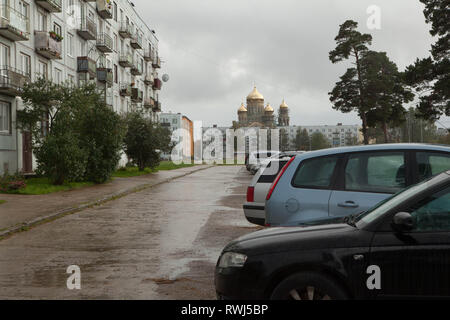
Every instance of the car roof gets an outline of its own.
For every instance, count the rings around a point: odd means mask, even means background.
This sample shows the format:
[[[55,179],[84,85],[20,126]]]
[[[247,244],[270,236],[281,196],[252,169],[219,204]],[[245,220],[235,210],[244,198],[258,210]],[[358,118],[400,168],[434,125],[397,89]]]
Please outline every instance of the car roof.
[[[407,143],[402,143],[398,144],[382,144],[362,146],[342,147],[326,149],[304,153],[297,156],[297,158],[311,158],[329,155],[347,153],[357,152],[374,151],[385,151],[412,150],[439,151],[446,152],[450,152],[450,146],[437,145],[429,144]]]

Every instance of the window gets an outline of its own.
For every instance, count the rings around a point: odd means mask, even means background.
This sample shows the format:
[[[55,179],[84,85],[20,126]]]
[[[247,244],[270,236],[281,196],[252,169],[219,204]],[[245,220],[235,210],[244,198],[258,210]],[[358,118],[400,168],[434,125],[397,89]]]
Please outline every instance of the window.
[[[20,68],[23,73],[27,75],[31,75],[31,57],[23,53],[20,53]]]
[[[22,1],[19,1],[18,4],[18,11],[24,16],[28,18],[29,18],[29,6],[26,2]]]
[[[38,77],[43,77],[45,79],[49,78],[48,77],[48,67],[46,63],[42,61],[39,60],[37,66],[37,73]]]
[[[338,159],[337,155],[332,157],[326,157],[309,160],[306,160],[302,163],[293,180],[293,186],[300,188],[328,188],[331,186],[332,178]]]
[[[47,18],[46,14],[38,10],[37,13],[37,19],[36,26],[36,30],[41,31],[47,31]]]
[[[0,133],[6,134],[10,134],[11,132],[11,107],[10,103],[0,101]]]
[[[405,157],[404,152],[392,153],[384,153],[367,153],[350,155],[348,161],[345,171],[345,189],[350,190],[366,192],[395,193],[406,187],[406,180]]]
[[[114,19],[117,23],[118,19],[118,7],[116,2],[114,2],[113,7],[113,13]]]
[[[278,174],[287,163],[288,161],[282,160],[284,161],[271,161],[263,172],[258,181],[258,183],[273,183],[276,178]]]
[[[53,31],[57,34],[60,35],[62,35],[62,29],[60,25],[56,23],[54,23]]]
[[[62,83],[62,71],[59,69],[55,68],[55,83],[59,85]]]
[[[74,36],[72,34],[68,33],[67,35],[68,39],[67,42],[68,50],[68,54],[70,57],[74,57]]]
[[[114,66],[114,81],[117,85],[119,81],[118,80],[118,67],[115,63]]]
[[[414,205],[410,210],[414,223],[414,227],[413,231],[420,232],[435,231],[433,232],[444,231],[450,231],[450,209],[449,205],[450,201],[450,186],[444,190],[423,199]]]
[[[441,153],[433,152],[418,152],[416,156],[419,172],[419,180],[422,181],[427,179],[433,176],[448,170],[450,170],[450,155]]]

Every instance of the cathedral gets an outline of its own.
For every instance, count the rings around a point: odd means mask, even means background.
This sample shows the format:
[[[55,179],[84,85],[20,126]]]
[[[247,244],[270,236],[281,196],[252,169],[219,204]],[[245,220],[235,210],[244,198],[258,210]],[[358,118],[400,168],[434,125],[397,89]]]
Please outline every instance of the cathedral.
[[[243,102],[241,106],[238,110],[238,122],[234,123],[236,127],[264,127],[268,128],[281,127],[285,127],[289,126],[290,119],[289,118],[289,110],[288,106],[284,100],[283,101],[279,108],[277,120],[273,108],[270,104],[265,105],[265,100],[261,93],[260,94],[255,86],[252,92],[247,97],[247,108]]]

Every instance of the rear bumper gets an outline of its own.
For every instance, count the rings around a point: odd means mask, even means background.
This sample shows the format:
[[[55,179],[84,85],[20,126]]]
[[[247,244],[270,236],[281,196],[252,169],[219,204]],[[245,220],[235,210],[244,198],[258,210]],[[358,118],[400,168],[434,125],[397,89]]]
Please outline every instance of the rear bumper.
[[[250,223],[262,226],[265,226],[265,206],[263,205],[247,203],[243,206],[244,213],[246,218]]]

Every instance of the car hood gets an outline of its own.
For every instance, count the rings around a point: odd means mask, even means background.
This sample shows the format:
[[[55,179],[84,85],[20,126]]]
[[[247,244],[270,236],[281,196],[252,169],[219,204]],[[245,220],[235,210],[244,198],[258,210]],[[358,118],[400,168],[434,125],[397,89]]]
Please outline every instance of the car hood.
[[[361,233],[367,233],[367,232],[353,227],[346,224],[331,224],[311,227],[273,228],[260,231],[246,235],[235,240],[228,244],[224,250],[243,253],[250,255],[254,255],[288,251],[309,250],[325,248],[354,247],[367,245],[367,237],[362,236]]]

